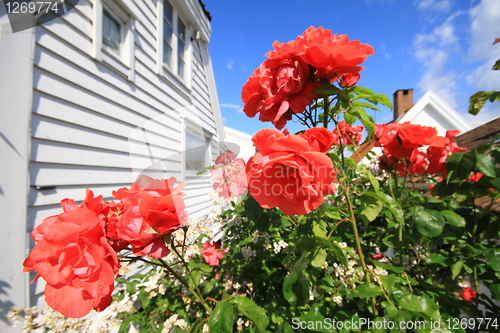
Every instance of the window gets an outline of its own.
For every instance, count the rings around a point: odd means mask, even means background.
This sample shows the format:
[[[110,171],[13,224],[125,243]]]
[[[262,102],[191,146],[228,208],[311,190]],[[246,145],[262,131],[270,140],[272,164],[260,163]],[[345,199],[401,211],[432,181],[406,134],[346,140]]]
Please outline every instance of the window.
[[[119,54],[120,52],[120,45],[122,40],[121,35],[122,30],[121,25],[108,11],[104,9],[103,16],[103,33],[102,31],[103,38],[102,42],[103,44]]]
[[[158,73],[164,73],[163,68],[167,69],[167,73],[173,74],[183,82],[189,85],[189,70],[188,65],[191,29],[180,16],[178,9],[172,5],[176,3],[168,0],[163,0],[163,2],[159,2],[161,17],[158,21],[161,35],[158,40],[162,41],[158,45],[158,58],[159,64],[158,69]],[[178,2],[177,5],[183,5]]]
[[[167,64],[170,68],[171,66],[172,46],[174,26],[173,19],[174,15],[173,12],[173,8],[169,2],[165,0],[164,4],[163,25],[163,62]]]
[[[129,6],[127,0],[123,1],[111,0],[94,0],[93,27],[93,57],[129,80],[134,80],[134,60],[133,62],[134,42],[133,29],[135,16]]]
[[[212,140],[212,135],[204,130],[199,129],[195,129],[191,126],[187,126],[185,133],[185,170],[197,172],[210,165],[210,148]]]
[[[177,32],[178,45],[177,50],[178,57],[177,70],[177,74],[182,77],[183,77],[185,64],[184,56],[185,50],[186,40],[185,42],[186,34],[186,28],[184,24],[180,19],[178,19]]]

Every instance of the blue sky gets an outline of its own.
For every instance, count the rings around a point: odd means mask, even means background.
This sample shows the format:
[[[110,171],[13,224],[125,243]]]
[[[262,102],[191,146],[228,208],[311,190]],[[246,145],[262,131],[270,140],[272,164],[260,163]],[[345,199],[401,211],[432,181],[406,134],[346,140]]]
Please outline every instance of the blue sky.
[[[257,117],[249,118],[242,111],[241,88],[255,69],[265,60],[265,54],[272,49],[271,43],[277,40],[284,43],[294,39],[310,26],[321,26],[339,34],[347,34],[350,39],[373,45],[375,52],[364,64],[360,85],[386,95],[392,100],[393,93],[398,89],[414,88],[415,102],[428,90],[433,90],[460,113],[474,127],[500,115],[500,103],[489,103],[476,118],[467,114],[469,96],[479,90],[500,90],[500,72],[490,70],[496,59],[500,59],[500,44],[492,45],[495,38],[500,36],[500,0],[353,0],[349,1],[317,0],[203,0],[212,16],[212,32],[210,47],[221,108],[225,125],[252,135],[261,128],[273,127],[271,123],[261,123]],[[377,123],[392,121],[392,112],[386,108],[374,115]],[[303,129],[293,125],[290,131]]]

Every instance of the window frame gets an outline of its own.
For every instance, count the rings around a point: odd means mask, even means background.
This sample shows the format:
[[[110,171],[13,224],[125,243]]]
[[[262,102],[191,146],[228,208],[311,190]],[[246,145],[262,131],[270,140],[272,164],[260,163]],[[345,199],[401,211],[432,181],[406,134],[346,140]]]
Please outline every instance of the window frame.
[[[93,27],[93,57],[130,81],[133,81],[135,77],[134,58],[134,41],[135,21],[137,18],[130,8],[129,0],[124,0],[120,1],[114,0],[94,0]],[[115,20],[120,24],[120,39],[119,52],[104,44],[103,39],[103,34],[104,10]]]
[[[182,136],[183,144],[182,165],[183,177],[185,180],[185,176],[194,176],[200,171],[209,166],[213,164],[212,161],[212,146],[214,138],[214,134],[197,124],[188,120],[183,118],[183,131]],[[188,162],[187,158],[188,146],[188,135],[192,135],[205,142],[204,157],[203,165],[201,165],[199,169],[188,169]],[[201,145],[196,147],[202,147]]]
[[[180,83],[189,90],[191,89],[191,77],[192,41],[193,29],[192,25],[180,11],[176,1],[164,0],[158,0],[157,5],[157,69],[156,67],[157,74],[164,78],[173,79]],[[164,62],[164,24],[165,20],[164,15],[164,2],[168,2],[172,8],[172,35],[170,43],[171,49],[169,63]],[[179,58],[178,60],[179,38],[178,33],[179,21],[181,21],[185,28],[184,36],[183,73],[179,75]]]

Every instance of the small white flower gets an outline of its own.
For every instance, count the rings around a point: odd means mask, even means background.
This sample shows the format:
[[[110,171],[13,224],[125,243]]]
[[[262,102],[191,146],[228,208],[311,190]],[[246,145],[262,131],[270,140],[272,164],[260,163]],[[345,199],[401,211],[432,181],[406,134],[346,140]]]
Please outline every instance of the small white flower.
[[[333,302],[335,302],[338,306],[342,306],[343,305],[342,298],[341,296],[335,296],[333,297],[332,298]]]

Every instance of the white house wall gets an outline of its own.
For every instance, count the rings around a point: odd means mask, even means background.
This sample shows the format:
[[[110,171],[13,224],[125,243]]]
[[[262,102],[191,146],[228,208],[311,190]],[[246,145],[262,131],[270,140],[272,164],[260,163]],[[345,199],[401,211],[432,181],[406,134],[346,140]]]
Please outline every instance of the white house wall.
[[[416,116],[411,122],[413,124],[418,124],[424,126],[436,127],[439,136],[446,136],[446,131],[453,128],[451,124],[447,120],[434,110],[433,110],[431,106],[427,105],[423,110],[419,112]]]
[[[92,35],[93,1],[80,0],[79,4],[69,13],[58,19],[36,28],[33,74],[33,101],[31,127],[31,153],[29,165],[28,233],[46,217],[60,212],[59,202],[67,196],[78,201],[84,199],[86,187],[110,200],[111,190],[130,185],[136,176],[135,170],[146,169],[145,174],[163,178],[173,176],[186,183],[187,204],[190,215],[196,218],[212,205],[207,194],[211,188],[208,177],[185,173],[182,169],[183,131],[183,117],[212,134],[211,160],[217,156],[220,133],[218,126],[218,105],[213,103],[213,76],[206,41],[193,39],[190,46],[193,54],[190,58],[191,84],[185,84],[170,74],[157,74],[156,33],[156,1],[148,0],[129,1],[129,5],[137,19],[134,23],[133,81],[101,61],[96,61],[93,55]],[[39,295],[43,288],[41,282],[31,286],[31,293]],[[30,303],[38,302],[35,296]]]

